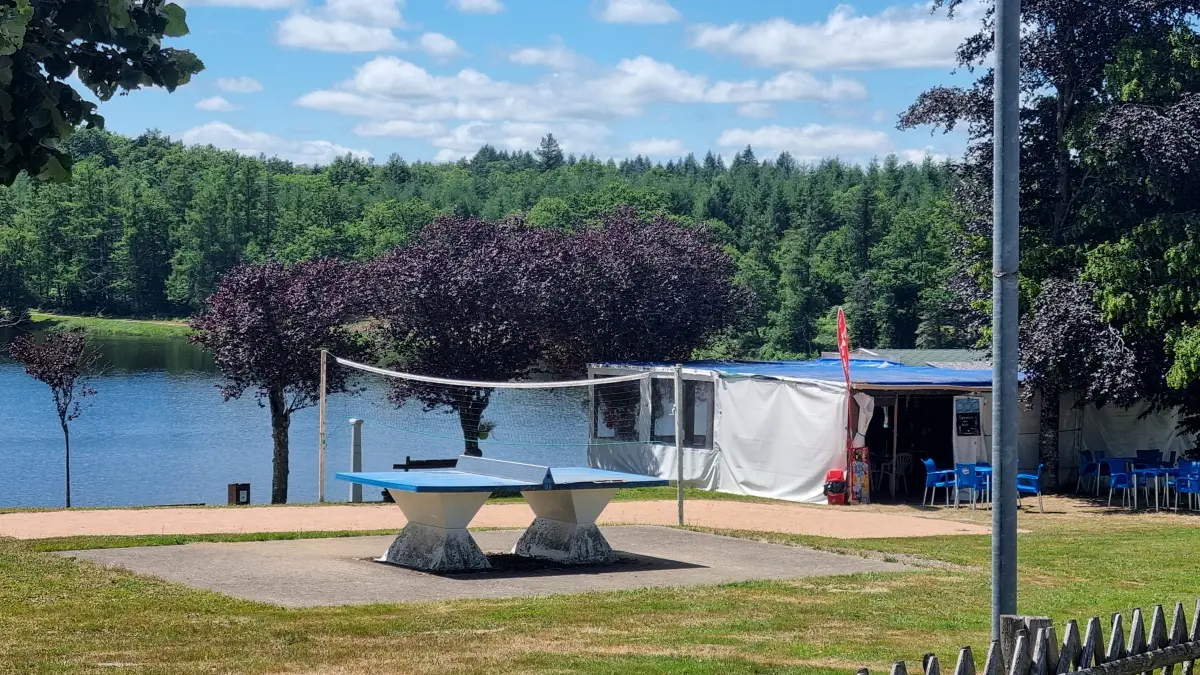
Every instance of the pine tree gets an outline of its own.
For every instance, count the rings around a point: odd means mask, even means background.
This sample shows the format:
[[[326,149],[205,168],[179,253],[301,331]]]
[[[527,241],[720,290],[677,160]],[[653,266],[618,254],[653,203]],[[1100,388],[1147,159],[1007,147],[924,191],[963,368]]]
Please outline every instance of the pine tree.
[[[538,169],[543,172],[551,171],[563,165],[565,161],[563,152],[558,142],[555,138],[551,132],[543,138],[536,152]]]

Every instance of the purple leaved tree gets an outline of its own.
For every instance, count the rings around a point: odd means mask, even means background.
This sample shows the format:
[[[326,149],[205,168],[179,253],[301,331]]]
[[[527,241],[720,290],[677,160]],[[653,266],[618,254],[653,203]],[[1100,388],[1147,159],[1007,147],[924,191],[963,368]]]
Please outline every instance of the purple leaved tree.
[[[734,283],[735,264],[703,228],[685,226],[672,219],[659,216],[646,223],[633,209],[624,208],[602,217],[599,227],[579,230],[568,236],[566,250],[556,268],[557,281],[552,285],[550,302],[559,313],[555,322],[547,327],[551,361],[564,370],[578,373],[589,362],[620,360],[655,360],[684,361],[721,331],[746,319],[756,300],[748,290]]]
[[[605,217],[599,227],[565,231],[529,228],[517,218],[499,222],[462,218],[443,218],[425,229],[413,244],[386,255],[373,266],[377,328],[400,369],[427,375],[483,381],[507,381],[527,375],[532,369],[549,365],[565,373],[578,373],[588,361],[620,359],[684,359],[736,319],[751,300],[733,284],[734,264],[704,231],[661,218],[645,224],[629,209]],[[492,393],[490,389],[454,387],[399,381],[391,391],[395,403],[419,399],[427,410],[441,408],[459,415],[466,454],[479,455],[479,425]]]
[[[64,437],[65,461],[65,506],[71,508],[70,445],[69,424],[81,415],[83,399],[97,393],[89,384],[89,376],[93,374],[100,357],[99,353],[88,347],[85,334],[81,331],[73,330],[48,333],[39,343],[33,335],[20,335],[12,342],[8,350],[13,359],[24,366],[26,373],[49,386]]]
[[[383,256],[372,267],[374,315],[378,333],[399,369],[431,376],[494,382],[518,378],[538,364],[545,351],[545,321],[552,313],[547,305],[556,292],[552,265],[561,246],[562,233],[525,228],[519,221],[492,222],[473,218],[443,217],[425,228],[413,243]],[[442,409],[459,416],[465,454],[479,456],[479,426],[492,392],[490,388],[452,387],[397,380],[389,393],[396,404],[418,399],[427,410]]]
[[[270,409],[273,445],[272,503],[287,503],[289,460],[289,430],[292,412],[315,405],[320,395],[319,351],[323,348],[348,358],[364,359],[370,351],[366,341],[347,327],[364,296],[358,291],[359,268],[336,260],[319,259],[288,266],[275,262],[243,265],[232,269],[222,280],[216,292],[208,298],[205,309],[191,320],[192,340],[208,349],[226,381],[221,391],[227,401],[253,389],[261,404]],[[327,387],[329,393],[348,390],[347,369],[329,369]]]

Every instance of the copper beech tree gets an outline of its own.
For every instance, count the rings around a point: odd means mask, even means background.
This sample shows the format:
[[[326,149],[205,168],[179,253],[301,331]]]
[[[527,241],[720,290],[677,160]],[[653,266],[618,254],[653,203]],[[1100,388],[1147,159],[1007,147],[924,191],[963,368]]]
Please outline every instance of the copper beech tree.
[[[49,386],[64,439],[65,495],[65,507],[71,508],[71,469],[70,422],[78,418],[82,411],[82,400],[95,394],[96,390],[89,384],[89,376],[93,374],[100,357],[99,353],[89,348],[84,333],[77,330],[48,333],[40,342],[31,334],[22,335],[13,340],[9,347],[10,356],[23,366],[27,374]]]
[[[272,503],[286,503],[288,495],[289,456],[289,430],[292,413],[318,402],[320,385],[319,350],[326,349],[349,358],[364,358],[368,345],[347,326],[363,298],[356,285],[357,267],[333,259],[319,259],[288,266],[275,262],[242,265],[228,272],[207,302],[205,310],[191,320],[192,340],[209,350],[226,381],[221,390],[225,400],[235,399],[252,390],[260,403],[270,410],[273,447]],[[346,369],[329,369],[328,391],[337,392],[347,389]]]
[[[407,372],[475,381],[509,381],[548,367],[565,374],[576,373],[589,361],[612,359],[683,359],[740,316],[750,299],[733,284],[734,264],[703,230],[660,217],[647,222],[628,209],[603,217],[597,226],[572,231],[532,228],[518,218],[497,222],[473,218],[445,217],[425,228],[411,245],[394,250],[375,263],[369,276],[374,292],[372,315],[385,352],[394,355],[394,366]],[[486,388],[454,387],[398,381],[390,393],[398,405],[416,399],[428,410],[441,409],[459,416],[466,454],[479,455],[479,425],[493,390]]]

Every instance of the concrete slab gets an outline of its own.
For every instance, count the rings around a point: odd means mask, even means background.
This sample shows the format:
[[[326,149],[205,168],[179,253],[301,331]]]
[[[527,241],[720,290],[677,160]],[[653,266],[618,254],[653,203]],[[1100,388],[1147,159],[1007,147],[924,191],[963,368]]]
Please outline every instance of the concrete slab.
[[[241,598],[293,607],[515,597],[721,583],[738,581],[910,570],[904,565],[793,547],[654,526],[615,526],[601,529],[621,558],[615,565],[575,568],[512,565],[512,556],[498,556],[500,571],[436,575],[374,562],[394,539],[386,536],[234,543],[212,543],[67,552],[63,555],[117,567]],[[484,552],[507,554],[522,533],[510,530],[473,533]]]

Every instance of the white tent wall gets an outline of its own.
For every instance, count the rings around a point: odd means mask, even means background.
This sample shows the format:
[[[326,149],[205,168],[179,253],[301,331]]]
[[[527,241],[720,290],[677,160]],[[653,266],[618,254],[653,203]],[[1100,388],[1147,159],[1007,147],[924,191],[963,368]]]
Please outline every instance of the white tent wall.
[[[1138,450],[1160,450],[1167,456],[1172,450],[1180,454],[1195,446],[1196,436],[1180,432],[1177,427],[1179,416],[1176,410],[1161,411],[1142,416],[1150,407],[1147,403],[1139,403],[1127,409],[1114,406],[1097,407],[1089,404],[1081,408],[1075,406],[1076,398],[1071,394],[1060,396],[1059,441],[1060,475],[1064,481],[1075,474],[1080,464],[1079,450],[1104,451],[1110,457],[1133,457]]]
[[[719,452],[718,490],[725,492],[805,502],[823,502],[824,477],[829,469],[845,468],[847,398],[844,388],[818,382],[747,378],[723,378],[717,381],[715,428],[715,447]]]

